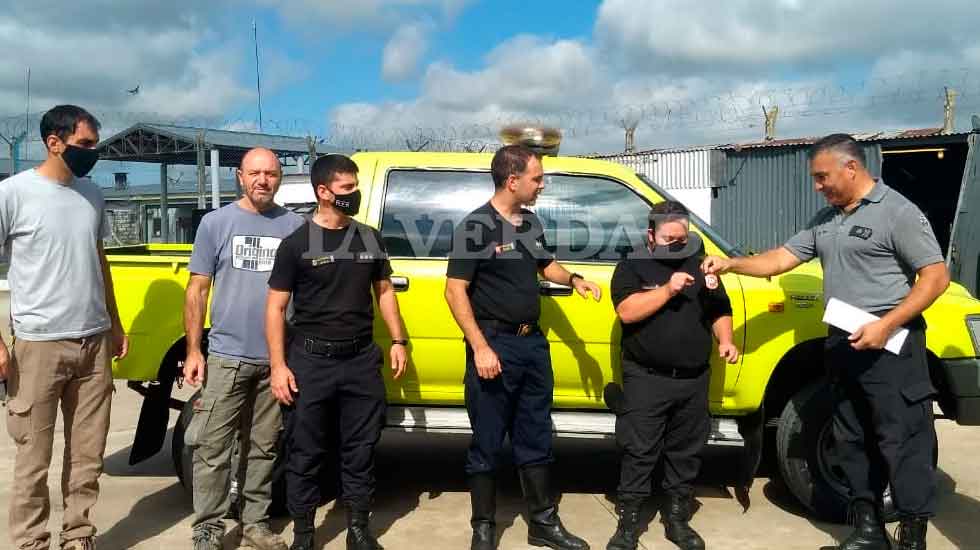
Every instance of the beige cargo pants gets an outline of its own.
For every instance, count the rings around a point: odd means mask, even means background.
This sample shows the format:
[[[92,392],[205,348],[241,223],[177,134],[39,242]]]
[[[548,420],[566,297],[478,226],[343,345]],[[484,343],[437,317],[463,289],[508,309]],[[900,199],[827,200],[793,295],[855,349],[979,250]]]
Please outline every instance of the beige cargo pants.
[[[64,417],[65,451],[61,483],[64,512],[60,541],[62,545],[71,540],[95,535],[96,529],[89,518],[90,511],[97,501],[110,415],[111,398],[113,389],[111,367],[111,336],[108,332],[84,338],[41,342],[14,339],[8,376],[7,428],[17,447],[9,511],[9,533],[16,549],[45,550],[50,547],[50,534],[46,528],[51,510],[47,478],[52,456],[56,422],[59,403]]]

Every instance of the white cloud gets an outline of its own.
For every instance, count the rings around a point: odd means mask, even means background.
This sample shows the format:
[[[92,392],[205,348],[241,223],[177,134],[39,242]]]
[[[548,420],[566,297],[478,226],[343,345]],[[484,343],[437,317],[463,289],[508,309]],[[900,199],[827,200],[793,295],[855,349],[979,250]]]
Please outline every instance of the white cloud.
[[[971,14],[980,14],[980,3],[953,0],[941,0],[927,5],[873,0],[859,5],[836,0],[812,4],[795,0],[738,0],[697,4],[673,0],[607,0],[600,6],[592,39],[569,40],[526,35],[508,39],[486,55],[481,66],[464,70],[445,62],[432,62],[423,74],[420,94],[413,100],[339,105],[327,114],[336,138],[356,137],[358,146],[405,147],[405,138],[421,133],[451,142],[478,139],[493,141],[501,125],[518,120],[558,126],[565,130],[565,152],[615,151],[622,148],[624,119],[638,119],[637,146],[662,147],[757,140],[763,137],[763,107],[780,106],[776,137],[815,135],[832,131],[866,131],[939,125],[942,113],[941,92],[945,84],[960,90],[960,121],[969,120],[969,110],[980,108],[980,40],[973,31]]]
[[[159,20],[156,27],[148,28],[136,23],[128,27],[108,14],[100,26],[84,25],[26,24],[23,19],[0,15],[0,51],[18,53],[5,58],[4,69],[0,74],[0,114],[24,112],[24,80],[27,69],[31,69],[32,108],[40,111],[60,102],[77,103],[95,112],[135,112],[156,113],[164,117],[217,117],[251,96],[252,92],[235,78],[239,70],[239,55],[232,46],[206,49],[202,47],[212,31],[189,18],[177,17]],[[140,93],[133,95],[126,92],[138,85]],[[114,27],[111,33],[103,31],[106,26]]]
[[[689,2],[682,0],[605,0],[599,9],[595,30],[597,41],[612,55],[635,70],[681,72],[702,71],[706,65],[719,70],[744,70],[749,67],[772,71],[772,64],[797,63],[825,64],[846,60],[871,60],[897,49],[945,50],[955,46],[958,41],[975,34],[975,23],[980,17],[980,4],[974,0],[937,0],[930,2],[896,2],[889,0],[830,0],[819,2],[756,0],[734,0],[723,2]]]
[[[428,34],[431,30],[431,26],[424,23],[409,23],[401,26],[393,35],[384,48],[382,60],[382,75],[385,80],[392,82],[406,80],[417,74],[419,66],[429,47]]]
[[[453,20],[470,0],[277,0],[256,0],[257,3],[276,8],[285,20],[298,29],[310,34],[310,21],[316,21],[317,31],[327,28],[335,32],[349,32],[359,29],[363,30],[363,26],[390,29],[398,26],[408,18],[416,18],[421,14],[432,16],[436,15],[447,21]]]

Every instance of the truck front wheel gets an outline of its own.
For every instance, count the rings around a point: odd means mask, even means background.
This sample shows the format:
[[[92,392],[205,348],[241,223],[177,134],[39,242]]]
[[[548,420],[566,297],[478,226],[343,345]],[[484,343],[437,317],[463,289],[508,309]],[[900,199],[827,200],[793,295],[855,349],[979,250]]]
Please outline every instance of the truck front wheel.
[[[803,505],[822,519],[840,523],[846,519],[848,490],[843,473],[835,463],[832,452],[834,444],[831,427],[833,402],[829,383],[823,377],[802,389],[788,401],[779,419],[776,441],[779,470],[789,490]]]
[[[829,383],[823,377],[802,389],[788,401],[779,420],[776,438],[777,456],[780,473],[791,493],[808,509],[824,520],[843,523],[847,516],[848,491],[844,475],[834,458],[834,440],[831,427],[833,401]],[[884,519],[889,522],[899,521],[889,490],[887,487],[882,497]],[[938,449],[933,456],[934,467],[938,462]]]

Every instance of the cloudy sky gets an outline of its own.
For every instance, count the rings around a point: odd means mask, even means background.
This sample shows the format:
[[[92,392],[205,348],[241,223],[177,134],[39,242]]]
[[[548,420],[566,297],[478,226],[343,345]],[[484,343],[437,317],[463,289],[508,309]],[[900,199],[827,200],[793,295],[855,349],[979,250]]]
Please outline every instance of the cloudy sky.
[[[695,2],[676,0],[526,1],[498,0],[169,0],[165,2],[126,0],[6,0],[0,15],[0,118],[25,112],[25,75],[31,69],[31,109],[40,110],[63,101],[90,107],[113,130],[143,118],[245,129],[258,128],[252,21],[258,26],[264,128],[268,133],[315,134],[342,145],[402,147],[421,136],[439,136],[451,144],[485,141],[505,122],[527,120],[561,126],[566,133],[565,153],[610,152],[623,149],[622,123],[637,122],[637,147],[647,148],[754,140],[762,137],[762,107],[780,106],[777,135],[789,138],[835,130],[860,131],[941,125],[943,85],[960,90],[957,125],[967,127],[970,113],[980,112],[980,3],[975,0],[889,1],[732,0]],[[126,92],[139,84],[139,94]]]

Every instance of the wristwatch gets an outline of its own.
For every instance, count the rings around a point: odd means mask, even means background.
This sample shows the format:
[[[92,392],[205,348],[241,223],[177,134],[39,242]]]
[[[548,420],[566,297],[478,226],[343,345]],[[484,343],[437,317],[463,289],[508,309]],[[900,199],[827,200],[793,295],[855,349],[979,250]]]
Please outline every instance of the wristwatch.
[[[392,339],[391,343],[393,344],[391,345],[398,345],[407,346],[408,344],[408,339]]]
[[[583,279],[584,281],[584,277],[577,273],[571,273],[569,278],[568,285],[568,286],[572,286],[575,278]]]

